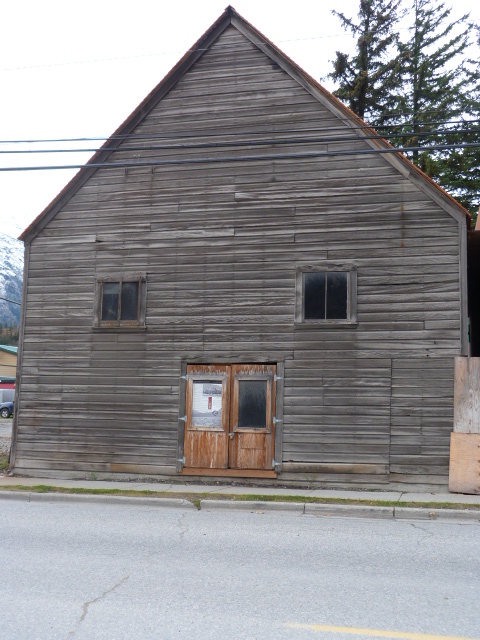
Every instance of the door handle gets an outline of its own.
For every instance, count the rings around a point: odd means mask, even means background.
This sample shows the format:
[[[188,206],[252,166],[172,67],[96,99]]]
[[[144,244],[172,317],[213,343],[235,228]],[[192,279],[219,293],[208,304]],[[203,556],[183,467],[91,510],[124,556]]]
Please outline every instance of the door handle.
[[[234,438],[235,434],[235,432],[230,432],[228,435],[229,438],[232,439]]]

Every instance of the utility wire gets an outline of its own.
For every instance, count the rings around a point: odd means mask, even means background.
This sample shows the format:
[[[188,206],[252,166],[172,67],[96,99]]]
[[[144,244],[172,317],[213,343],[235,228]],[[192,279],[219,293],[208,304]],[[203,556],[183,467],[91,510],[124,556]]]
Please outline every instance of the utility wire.
[[[33,65],[0,68],[0,72],[5,72],[26,70],[44,68],[50,68],[66,66],[93,64],[126,60],[131,60],[174,55],[183,56],[189,53],[206,52],[210,50],[210,46],[206,48],[199,48],[183,50],[167,51],[129,56],[120,56],[108,58],[97,58],[86,60],[75,60],[63,62],[57,62]],[[280,44],[283,43],[293,43],[346,37],[343,32],[338,34],[334,34],[301,38],[296,38],[276,41]],[[238,43],[226,44],[222,44],[222,52],[234,51],[238,51]],[[263,41],[255,42],[251,43],[258,46],[266,44]]]
[[[10,303],[16,304],[20,306],[21,306],[21,302],[16,301],[6,298],[2,296],[0,296],[0,300],[2,300],[6,301]]]
[[[107,162],[65,165],[53,165],[18,167],[0,167],[0,172],[47,170],[67,170],[87,168],[113,168],[146,167],[208,163],[290,159],[299,159],[354,155],[405,153],[416,151],[436,151],[472,148],[480,148],[480,143],[468,143],[466,144],[426,146],[417,146],[397,148],[366,149],[291,153],[279,154],[263,154],[239,156],[193,157],[176,159],[127,162]]]
[[[33,65],[0,68],[0,72],[6,72],[45,68],[51,68],[67,66],[92,64],[149,58],[174,55],[183,56],[189,53],[204,52],[210,51],[212,47],[198,48],[184,50],[166,51],[128,56],[121,56],[106,58],[96,58],[88,60],[75,60],[63,62],[57,62]],[[294,38],[275,41],[279,44],[288,43],[295,43],[338,38],[344,38],[347,34],[341,33],[317,36],[312,36],[301,38]],[[222,52],[238,51],[238,47],[237,43],[227,44],[222,44]],[[251,41],[251,43],[257,46],[265,45],[265,41]],[[400,27],[398,31],[407,31],[410,27]],[[475,42],[470,42],[468,48],[476,46]]]
[[[225,147],[238,147],[272,145],[307,144],[320,143],[329,144],[349,141],[372,140],[385,139],[382,135],[360,136],[327,137],[319,138],[302,138],[253,140],[227,142],[193,143],[186,144],[182,143],[161,145],[150,145],[138,147],[130,146],[123,149],[130,152],[143,151],[155,151],[177,149],[203,149]],[[120,151],[117,147],[99,147],[94,148],[50,149],[38,149],[0,150],[0,155],[75,153],[94,153],[100,151]],[[391,134],[389,138],[411,138],[413,134],[417,139],[440,135],[473,134],[480,134],[480,129],[449,131],[436,130],[432,132],[415,134],[407,133]]]
[[[190,139],[213,138],[222,136],[235,137],[233,136],[245,135],[246,131],[212,133],[208,134],[194,133],[186,134],[182,132],[175,131],[171,131],[167,134],[148,135],[146,134],[132,134],[92,137],[64,138],[56,138],[5,140],[0,140],[0,144],[37,144],[75,142],[92,142],[112,140],[151,140]],[[320,132],[325,132],[343,131],[346,129],[342,126],[337,127],[323,127],[307,129],[287,129],[268,132],[260,131],[256,131],[248,132],[248,135],[253,136],[271,134],[283,134],[287,133],[300,134]],[[432,126],[480,123],[480,119],[473,119],[468,121],[454,120],[427,122],[417,122],[414,126]],[[382,125],[379,129],[403,128],[410,125],[408,123],[392,125]],[[366,126],[356,126],[355,129],[360,131],[373,129],[373,125],[364,124]],[[346,122],[351,122],[351,118],[339,119]],[[452,134],[456,131],[452,129]]]

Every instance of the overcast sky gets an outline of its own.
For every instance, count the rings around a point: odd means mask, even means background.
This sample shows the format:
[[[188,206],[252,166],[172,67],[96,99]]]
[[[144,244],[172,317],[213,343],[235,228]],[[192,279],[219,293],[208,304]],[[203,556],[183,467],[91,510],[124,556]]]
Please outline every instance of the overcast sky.
[[[2,36],[0,40],[0,75],[2,91],[0,127],[0,141],[95,137],[100,138],[109,136],[224,10],[228,0],[85,0],[75,3],[64,0],[16,0],[2,5]],[[329,73],[336,50],[349,51],[354,45],[330,11],[334,8],[352,17],[357,13],[359,0],[231,0],[234,8],[317,80]],[[0,172],[0,231],[16,235],[34,219],[72,177],[76,171],[56,170]],[[89,159],[87,154],[30,155],[1,154],[0,166],[27,166],[43,164],[79,164]],[[469,11],[476,22],[480,22],[480,4],[467,0],[451,0],[447,5],[454,4],[454,16]],[[12,149],[12,145],[0,144],[0,150]],[[19,147],[15,149],[34,149],[34,145]],[[324,82],[326,88],[333,89],[329,82]]]

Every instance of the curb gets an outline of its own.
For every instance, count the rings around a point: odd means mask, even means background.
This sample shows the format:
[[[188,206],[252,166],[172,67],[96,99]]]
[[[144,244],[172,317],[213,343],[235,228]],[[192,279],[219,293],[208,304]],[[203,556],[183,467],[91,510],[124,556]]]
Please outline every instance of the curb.
[[[475,523],[480,521],[480,512],[466,509],[437,509],[433,510],[422,507],[395,507],[309,503],[233,501],[211,500],[205,499],[200,501],[200,510],[229,510],[255,512],[286,512],[321,517],[370,518],[392,520],[413,520],[453,522],[460,521]]]
[[[286,511],[292,513],[304,514],[305,509],[304,503],[286,502],[247,501],[237,500],[216,500],[204,499],[200,501],[200,510],[230,510],[255,512],[262,511]]]
[[[146,497],[130,496],[117,496],[86,494],[67,494],[50,492],[46,493],[11,491],[0,491],[0,500],[17,500],[29,502],[50,502],[65,503],[69,502],[107,504],[122,504],[163,507],[176,508],[190,508],[196,510],[198,509],[192,502],[183,499],[154,497],[150,498]]]
[[[326,517],[331,516],[354,517],[368,518],[387,519],[394,520],[395,507],[382,506],[360,505],[324,504],[320,503],[305,503],[305,514],[308,515],[322,516]]]
[[[458,521],[474,523],[480,523],[480,511],[462,508],[456,509],[430,509],[423,507],[416,507],[360,505],[351,505],[328,503],[279,502],[259,501],[229,500],[202,499],[200,503],[200,510],[212,511],[217,510],[256,512],[285,512],[293,514],[321,517],[369,518],[391,520],[414,520],[452,522]],[[106,504],[139,505],[153,507],[177,508],[199,510],[191,501],[179,498],[128,496],[116,496],[101,494],[40,493],[25,491],[0,491],[0,500],[14,500],[26,502],[87,503]]]
[[[459,520],[471,522],[480,522],[480,511],[464,509],[435,509],[408,507],[394,507],[394,518],[397,520],[408,520],[441,521],[452,521]]]

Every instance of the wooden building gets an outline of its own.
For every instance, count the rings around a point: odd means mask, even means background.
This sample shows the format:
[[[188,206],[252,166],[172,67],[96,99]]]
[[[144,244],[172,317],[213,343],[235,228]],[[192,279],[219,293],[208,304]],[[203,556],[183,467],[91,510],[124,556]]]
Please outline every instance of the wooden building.
[[[250,482],[312,483],[338,486],[447,485],[450,437],[452,429],[454,357],[467,353],[466,243],[468,214],[462,207],[229,7],[22,236],[26,246],[24,296],[12,466],[14,473],[39,476],[106,477],[122,474],[167,477],[251,478]]]
[[[14,377],[16,376],[17,360],[18,347],[7,345],[0,345],[0,376]]]

